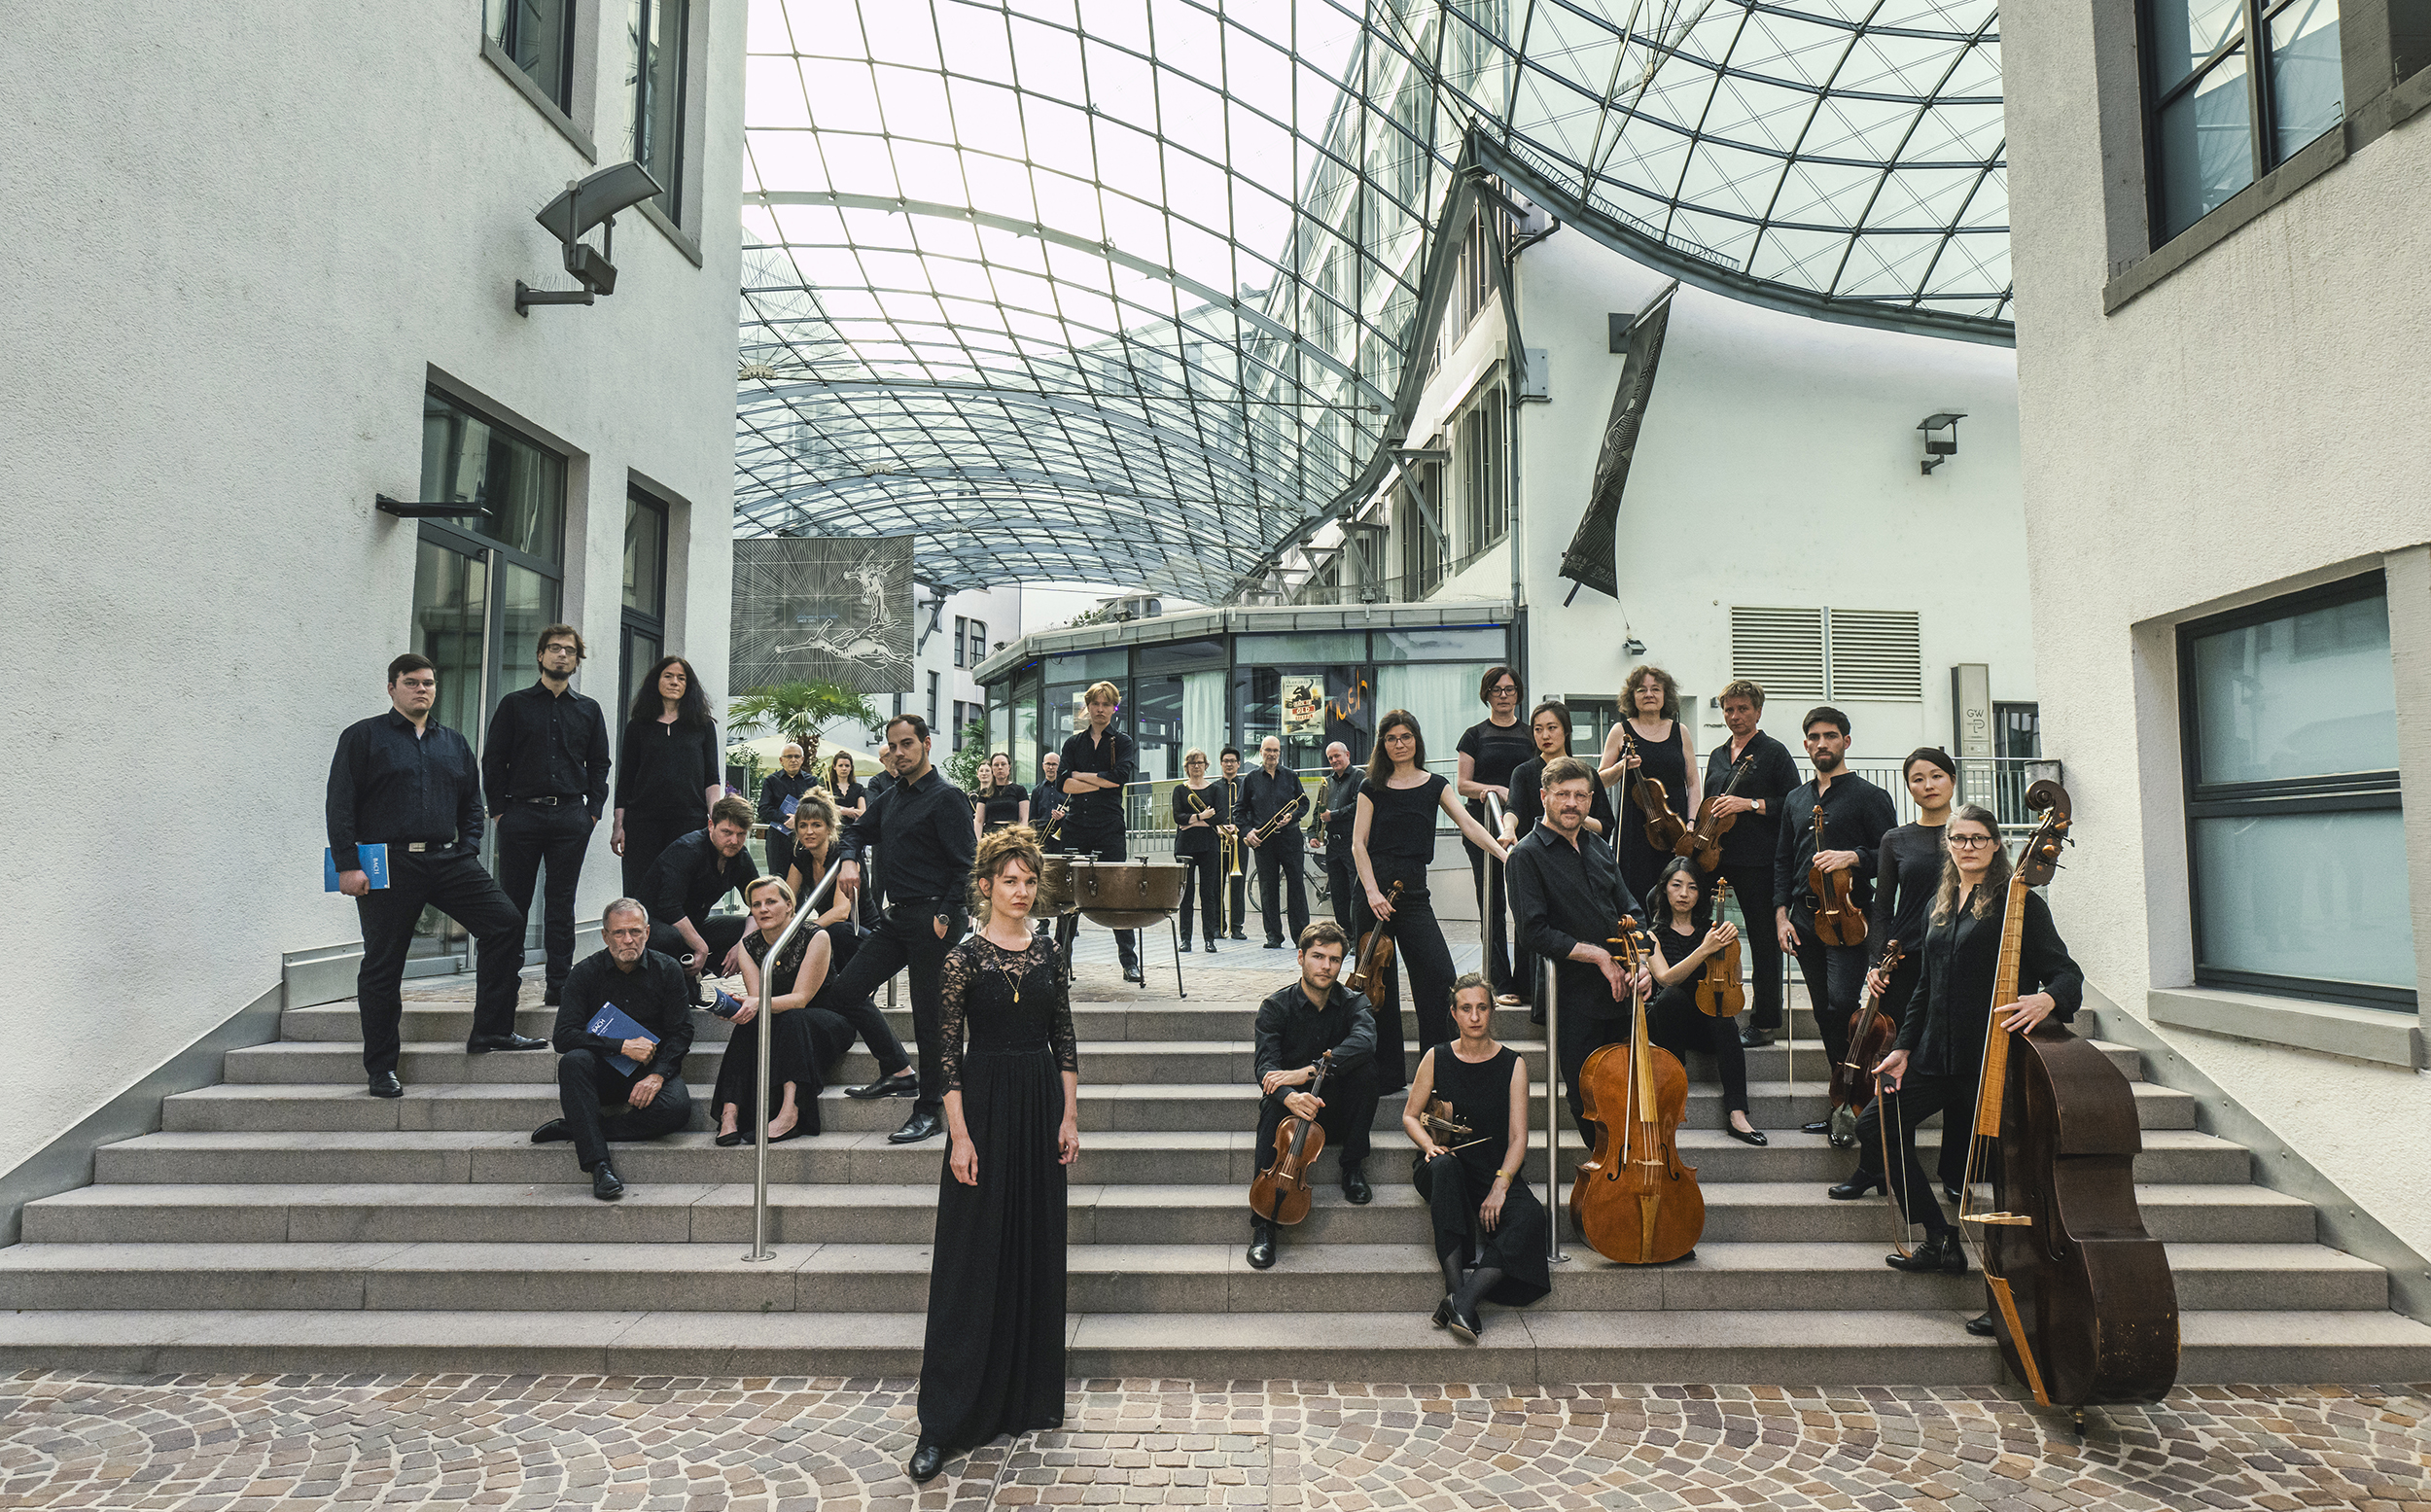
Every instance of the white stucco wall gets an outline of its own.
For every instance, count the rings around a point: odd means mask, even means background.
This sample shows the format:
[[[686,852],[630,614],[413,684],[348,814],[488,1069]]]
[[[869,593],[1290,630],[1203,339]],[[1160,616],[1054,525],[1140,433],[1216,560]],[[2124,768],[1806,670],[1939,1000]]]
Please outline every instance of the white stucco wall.
[[[2173,626],[2200,614],[2362,570],[2431,537],[2431,436],[2418,411],[2431,383],[2431,302],[2419,277],[2419,249],[2431,235],[2431,127],[2409,123],[2384,136],[2116,312],[2105,317],[2104,176],[2134,189],[2142,169],[2132,142],[2102,152],[2092,19],[2079,8],[2034,6],[2003,15],[2025,485],[2047,749],[2066,758],[2078,846],[2051,899],[2090,980],[2132,1013],[2147,1012],[2147,991],[2192,981]],[[2431,1079],[2405,1069],[2162,1026],[2178,1049],[2403,1238],[2431,1250],[2431,1170],[2413,1152],[2431,1119]],[[2431,890],[2420,886],[2431,820],[2413,800],[2427,773],[2407,771],[2409,850],[2417,858],[2412,904],[2418,961],[2431,941]],[[2400,646],[2401,708],[2431,699],[2430,645]],[[2431,608],[2391,602],[2393,626]],[[2392,595],[2416,588],[2391,573]]]
[[[686,504],[672,526],[670,638],[722,698],[726,656],[743,6],[708,0],[704,89],[695,94],[704,266],[636,214],[617,226],[617,293],[594,306],[512,311],[513,280],[567,288],[556,247],[531,214],[591,165],[478,52],[479,6],[420,0],[318,15],[264,6],[165,8],[113,3],[18,13],[0,71],[16,126],[6,288],[0,310],[0,424],[12,440],[0,529],[6,656],[19,686],[5,717],[9,803],[0,817],[0,899],[21,979],[0,1002],[0,1034],[27,1047],[0,1119],[3,1171],[280,980],[280,953],[360,938],[352,904],[321,891],[324,777],[338,729],[385,708],[384,663],[407,645],[417,526],[373,510],[374,494],[417,498],[423,387],[436,374],[571,455],[564,607],[594,646],[584,690],[614,701],[625,487],[636,476]],[[624,74],[621,26],[595,27],[601,116]],[[586,908],[610,896],[617,874],[602,832],[583,881]],[[623,156],[622,132],[601,130],[602,163]]]
[[[1567,609],[1559,565],[1588,501],[1599,447],[1625,359],[1608,351],[1607,312],[1636,312],[1667,279],[1568,229],[1521,256],[1518,282],[1524,340],[1550,353],[1548,402],[1523,405],[1518,424],[1523,570],[1530,612],[1532,695],[1589,694],[1611,699],[1634,658],[1620,649],[1630,631],[1701,705],[1729,681],[1731,606],[1917,611],[1920,616],[1921,702],[1840,701],[1854,724],[1852,759],[1891,762],[1920,743],[1954,747],[1949,667],[1986,662],[1996,701],[2035,698],[2018,483],[2013,354],[2005,348],[1850,327],[1770,310],[1684,286],[1678,291],[1617,527],[1621,602],[1584,588]],[[1921,475],[1920,419],[1942,410],[1963,412],[1957,456],[1928,476]],[[1800,718],[1814,700],[1784,695],[1767,702],[1763,726],[1798,751]],[[1696,738],[1701,755],[1727,735],[1715,711],[1701,709]]]

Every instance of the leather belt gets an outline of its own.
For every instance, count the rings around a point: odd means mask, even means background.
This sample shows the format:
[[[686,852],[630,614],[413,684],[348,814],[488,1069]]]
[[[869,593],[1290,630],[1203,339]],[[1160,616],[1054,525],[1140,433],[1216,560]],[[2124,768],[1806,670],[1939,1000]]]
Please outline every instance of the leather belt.
[[[552,795],[520,798],[513,801],[523,804],[549,806],[553,807],[568,803],[578,803],[581,801],[581,795]]]

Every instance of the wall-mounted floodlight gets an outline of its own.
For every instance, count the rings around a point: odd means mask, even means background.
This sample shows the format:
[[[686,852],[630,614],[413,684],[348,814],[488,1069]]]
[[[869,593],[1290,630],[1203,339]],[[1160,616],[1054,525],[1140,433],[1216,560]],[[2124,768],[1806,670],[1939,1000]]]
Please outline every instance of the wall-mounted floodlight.
[[[1625,639],[1622,649],[1626,656],[1642,656],[1647,649],[1643,641],[1632,634]]]
[[[1921,464],[1921,474],[1930,475],[1938,466],[1957,453],[1957,422],[1965,417],[1964,413],[1937,412],[1926,417],[1917,428],[1923,434],[1924,454]]]
[[[662,188],[641,163],[627,160],[573,182],[535,216],[536,221],[561,240],[565,269],[583,286],[578,291],[546,291],[533,289],[518,279],[515,285],[515,309],[520,316],[533,304],[592,304],[595,298],[613,294],[617,272],[610,259],[615,215],[662,193]],[[594,251],[579,239],[594,227],[604,228],[602,246]]]

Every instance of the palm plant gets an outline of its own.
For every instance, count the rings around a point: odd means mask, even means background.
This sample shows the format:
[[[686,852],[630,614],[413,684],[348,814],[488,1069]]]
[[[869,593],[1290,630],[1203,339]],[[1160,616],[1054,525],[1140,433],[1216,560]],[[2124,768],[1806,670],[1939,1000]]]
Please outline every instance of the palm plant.
[[[801,681],[751,689],[729,701],[728,725],[738,733],[756,732],[778,733],[808,748],[814,731],[830,722],[849,720],[865,727],[877,724],[879,713],[865,695],[831,682]]]

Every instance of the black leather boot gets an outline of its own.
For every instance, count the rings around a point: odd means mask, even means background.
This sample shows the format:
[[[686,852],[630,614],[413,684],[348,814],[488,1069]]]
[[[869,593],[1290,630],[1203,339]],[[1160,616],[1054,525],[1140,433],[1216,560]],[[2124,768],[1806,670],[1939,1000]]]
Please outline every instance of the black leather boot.
[[[1430,1319],[1434,1327],[1443,1328],[1449,1325],[1463,1278],[1463,1267],[1460,1253],[1456,1251],[1438,1256],[1446,1290]]]

